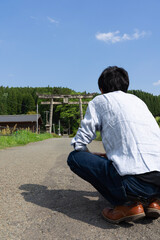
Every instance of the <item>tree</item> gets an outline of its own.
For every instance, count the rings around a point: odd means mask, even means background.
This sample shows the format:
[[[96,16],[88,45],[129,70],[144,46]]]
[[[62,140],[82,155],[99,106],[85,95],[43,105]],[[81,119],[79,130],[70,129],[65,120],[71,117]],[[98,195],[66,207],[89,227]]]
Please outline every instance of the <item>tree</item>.
[[[21,111],[24,115],[25,114],[30,111],[34,111],[35,109],[35,102],[31,94],[27,93],[28,94],[23,95],[22,102],[22,106]]]
[[[6,115],[7,113],[7,101],[8,93],[6,92],[4,87],[0,87],[0,115]]]
[[[17,96],[16,92],[12,87],[9,91],[7,99],[7,110],[8,114],[13,115],[17,113]]]

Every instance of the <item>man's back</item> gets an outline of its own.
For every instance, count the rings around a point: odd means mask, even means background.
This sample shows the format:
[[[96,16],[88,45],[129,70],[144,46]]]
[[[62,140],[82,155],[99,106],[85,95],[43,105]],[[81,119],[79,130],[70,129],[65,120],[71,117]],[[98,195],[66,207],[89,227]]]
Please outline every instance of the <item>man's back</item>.
[[[108,158],[113,161],[113,163],[120,175],[133,174],[138,174],[150,171],[159,170],[160,172],[160,130],[154,118],[143,101],[131,94],[125,93],[121,91],[116,91],[110,93],[104,94],[97,97],[93,100],[94,105],[95,109],[98,113],[98,118],[101,119],[102,139]]]

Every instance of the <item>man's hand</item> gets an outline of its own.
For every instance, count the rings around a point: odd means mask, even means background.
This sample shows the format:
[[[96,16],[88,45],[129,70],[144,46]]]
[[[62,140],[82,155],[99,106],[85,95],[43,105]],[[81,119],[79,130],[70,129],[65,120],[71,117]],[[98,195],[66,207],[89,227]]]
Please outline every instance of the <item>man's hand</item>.
[[[87,147],[86,152],[87,152],[91,153],[95,155],[107,158],[107,157],[106,153],[94,152],[90,152],[88,148]]]
[[[93,152],[91,153],[95,155],[96,155],[107,158],[106,153]]]

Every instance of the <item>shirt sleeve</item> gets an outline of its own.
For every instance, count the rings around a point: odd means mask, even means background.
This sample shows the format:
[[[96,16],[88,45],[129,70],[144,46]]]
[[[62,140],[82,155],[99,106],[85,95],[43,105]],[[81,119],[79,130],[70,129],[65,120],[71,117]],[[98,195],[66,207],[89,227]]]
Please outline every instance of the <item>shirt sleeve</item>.
[[[81,126],[78,130],[76,136],[72,139],[71,144],[72,145],[73,145],[75,150],[80,151],[86,151],[87,149],[87,144],[88,144],[93,140],[96,138],[96,131],[100,130],[101,126],[100,116],[99,115],[94,102],[92,101],[90,101],[87,108],[86,113],[83,120],[81,122]]]

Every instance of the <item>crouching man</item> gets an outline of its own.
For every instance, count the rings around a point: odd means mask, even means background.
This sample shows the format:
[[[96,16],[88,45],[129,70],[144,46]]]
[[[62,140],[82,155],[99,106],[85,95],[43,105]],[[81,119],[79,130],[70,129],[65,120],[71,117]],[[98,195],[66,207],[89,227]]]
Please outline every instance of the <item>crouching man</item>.
[[[131,94],[127,93],[129,82],[128,73],[122,68],[114,66],[106,68],[100,76],[98,82],[99,88],[102,94],[90,101],[84,118],[81,123],[81,125],[71,143],[75,150],[71,152],[68,158],[68,164],[73,172],[94,186],[113,206],[113,208],[105,208],[102,212],[103,217],[110,222],[117,223],[124,221],[133,221],[145,216],[156,217],[160,216],[160,202],[157,197],[160,197],[160,129],[154,118],[143,101]],[[96,132],[100,130],[105,153],[90,153],[87,146],[96,136]]]

